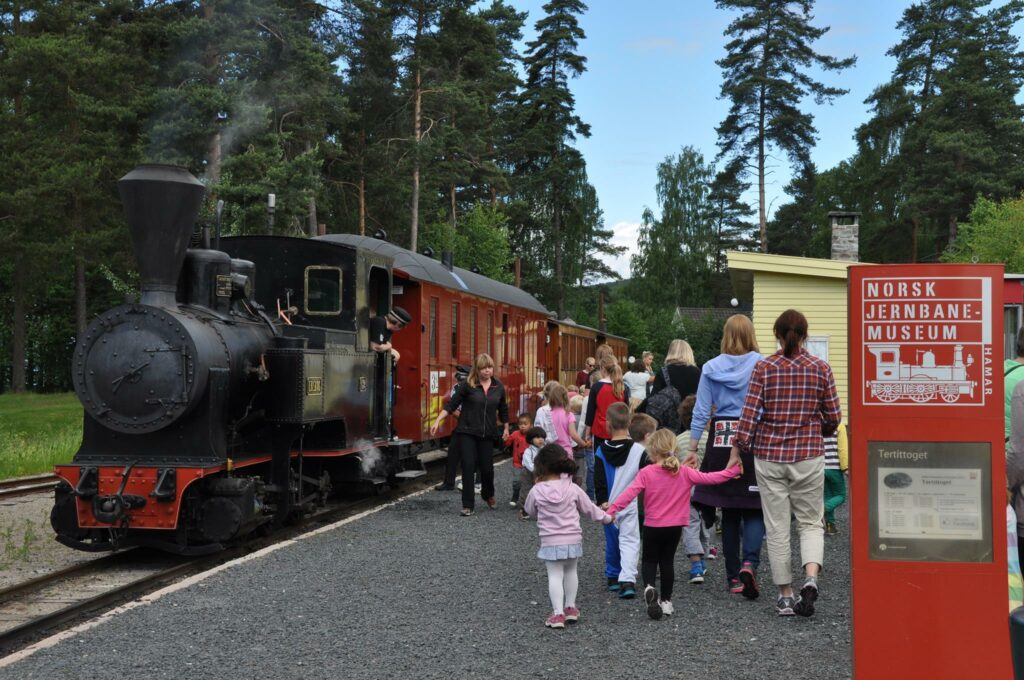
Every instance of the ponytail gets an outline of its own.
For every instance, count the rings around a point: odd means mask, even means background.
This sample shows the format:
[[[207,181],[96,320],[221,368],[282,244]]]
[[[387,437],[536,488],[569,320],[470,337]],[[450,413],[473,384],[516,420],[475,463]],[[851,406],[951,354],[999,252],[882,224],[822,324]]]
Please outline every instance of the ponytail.
[[[680,468],[680,461],[674,454],[677,443],[675,432],[667,428],[661,428],[651,434],[646,443],[647,451],[653,459],[658,459],[657,464],[672,474],[677,474]]]
[[[808,336],[808,325],[806,317],[800,312],[791,308],[783,312],[776,320],[773,330],[774,334],[781,344],[784,356],[791,358],[797,354],[801,346]]]
[[[599,360],[599,365],[602,371],[612,382],[612,389],[614,396],[618,399],[623,399],[625,392],[625,385],[621,369],[617,361],[613,355],[609,354],[603,354]]]

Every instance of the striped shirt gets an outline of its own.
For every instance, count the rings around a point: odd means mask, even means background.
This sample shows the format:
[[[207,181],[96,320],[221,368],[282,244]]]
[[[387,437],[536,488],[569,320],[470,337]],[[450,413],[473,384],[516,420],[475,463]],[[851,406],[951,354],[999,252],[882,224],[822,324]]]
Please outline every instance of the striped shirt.
[[[838,442],[838,437],[834,434],[823,438],[825,465],[825,469],[839,470],[841,469],[839,457]]]
[[[840,404],[833,375],[827,363],[811,355],[801,348],[792,358],[787,358],[781,350],[757,363],[751,375],[750,384],[733,443],[742,450],[751,451],[757,457],[770,462],[791,463],[823,455],[823,436],[832,435],[841,420]]]

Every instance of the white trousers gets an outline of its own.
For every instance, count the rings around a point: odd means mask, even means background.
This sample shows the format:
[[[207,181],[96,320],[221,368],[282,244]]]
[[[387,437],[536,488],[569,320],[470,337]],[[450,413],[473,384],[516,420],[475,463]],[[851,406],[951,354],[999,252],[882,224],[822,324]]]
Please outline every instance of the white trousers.
[[[618,579],[620,583],[637,583],[640,548],[640,537],[638,513],[634,511],[624,515],[619,515],[617,526],[619,532],[618,541],[620,557],[620,573]]]
[[[796,527],[800,542],[801,565],[805,566],[811,563],[822,565],[824,549],[824,530],[823,526],[824,506],[824,456],[819,456],[792,463],[780,463],[768,462],[755,457],[755,469],[763,510],[769,559],[774,583],[778,585],[790,585],[792,581],[790,538],[791,516],[795,517]]]

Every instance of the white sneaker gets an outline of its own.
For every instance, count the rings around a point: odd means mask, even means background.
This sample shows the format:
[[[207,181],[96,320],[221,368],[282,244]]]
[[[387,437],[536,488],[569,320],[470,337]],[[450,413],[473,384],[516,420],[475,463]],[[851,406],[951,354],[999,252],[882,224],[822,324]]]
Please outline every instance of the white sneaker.
[[[474,487],[475,493],[479,494],[482,490],[482,484],[475,484]]]
[[[463,485],[461,481],[459,481],[456,485],[457,490],[461,491],[463,489]]]
[[[510,500],[508,504],[510,505],[508,506],[514,508],[517,506],[517,502],[515,501]]]
[[[663,615],[668,616],[672,615],[674,611],[673,605],[671,601],[661,601],[660,605]]]

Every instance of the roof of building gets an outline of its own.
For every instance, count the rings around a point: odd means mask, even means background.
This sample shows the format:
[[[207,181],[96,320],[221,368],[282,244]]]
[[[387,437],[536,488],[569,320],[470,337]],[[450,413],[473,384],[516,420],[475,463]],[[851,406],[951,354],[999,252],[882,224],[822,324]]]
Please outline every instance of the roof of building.
[[[852,265],[866,264],[870,263],[843,261],[819,258],[809,258],[797,256],[776,255],[757,252],[727,251],[727,261],[734,292],[741,299],[741,303],[749,303],[753,294],[753,272],[759,272],[847,280],[847,269]]]
[[[316,239],[355,247],[392,258],[395,268],[410,278],[534,311],[549,317],[552,313],[534,297],[522,289],[496,281],[487,277],[456,266],[450,271],[438,260],[414,252],[383,240],[352,234],[330,234]]]
[[[730,307],[726,308],[698,307],[676,307],[676,316],[683,321],[688,320],[701,321],[710,314],[714,320],[723,322],[735,314],[741,314],[751,318],[751,311],[742,309]]]
[[[602,335],[607,338],[613,338],[628,341],[628,338],[603,331],[599,329],[587,326],[574,321],[571,317],[566,317],[562,319],[552,319],[551,321],[564,326],[569,326],[593,332],[597,334]]]

